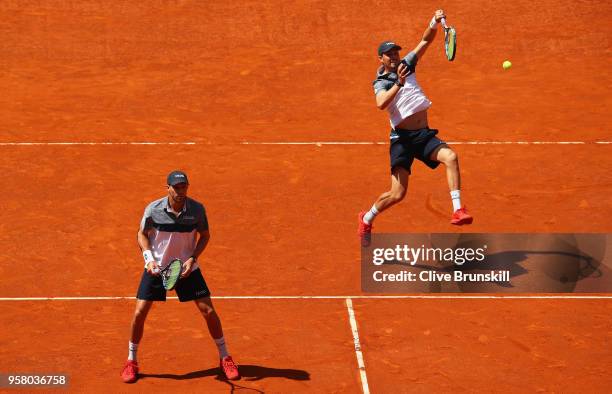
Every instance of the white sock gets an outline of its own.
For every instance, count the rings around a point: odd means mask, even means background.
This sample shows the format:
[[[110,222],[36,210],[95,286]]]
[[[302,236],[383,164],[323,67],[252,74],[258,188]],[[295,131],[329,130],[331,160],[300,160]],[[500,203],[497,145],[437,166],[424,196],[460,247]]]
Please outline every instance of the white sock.
[[[374,219],[379,213],[379,212],[377,209],[375,203],[368,212],[364,215],[363,220],[366,224],[371,224]]]
[[[137,361],[137,353],[138,345],[137,343],[133,343],[130,341],[129,340],[129,345],[128,350],[129,348],[128,360]]]
[[[222,338],[214,339],[214,340],[218,348],[220,358],[222,359],[228,356],[229,354],[227,350],[225,342],[224,337],[220,337]]]
[[[460,191],[461,190],[454,190],[450,192],[451,197],[453,206],[453,212],[454,212],[461,208]]]

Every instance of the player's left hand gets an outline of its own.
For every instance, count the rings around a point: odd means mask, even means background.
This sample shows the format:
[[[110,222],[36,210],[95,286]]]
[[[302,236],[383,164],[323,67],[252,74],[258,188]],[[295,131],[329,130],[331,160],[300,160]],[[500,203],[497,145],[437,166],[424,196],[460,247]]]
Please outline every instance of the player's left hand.
[[[446,18],[446,16],[443,10],[439,9],[441,10],[436,10],[434,16],[437,23],[441,23],[440,22],[442,18]]]
[[[191,273],[194,262],[193,258],[188,258],[183,265],[183,270],[180,276],[182,278],[188,277],[190,273]]]

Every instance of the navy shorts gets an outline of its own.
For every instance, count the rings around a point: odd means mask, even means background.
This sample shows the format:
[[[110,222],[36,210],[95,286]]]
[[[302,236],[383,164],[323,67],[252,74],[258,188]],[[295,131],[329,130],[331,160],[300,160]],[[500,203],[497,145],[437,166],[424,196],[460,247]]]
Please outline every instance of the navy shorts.
[[[184,302],[210,296],[210,292],[199,268],[198,268],[185,278],[179,280],[176,285],[175,290],[180,301]],[[136,298],[141,300],[156,301],[166,301],[166,291],[163,285],[161,277],[149,274],[146,270],[144,270],[138,290]]]
[[[416,130],[391,129],[390,156],[390,160],[391,170],[398,166],[403,167],[411,174],[411,166],[415,157],[429,167],[434,169],[441,163],[429,158],[432,153],[440,146],[446,143],[436,137],[438,130],[434,129],[425,128]]]

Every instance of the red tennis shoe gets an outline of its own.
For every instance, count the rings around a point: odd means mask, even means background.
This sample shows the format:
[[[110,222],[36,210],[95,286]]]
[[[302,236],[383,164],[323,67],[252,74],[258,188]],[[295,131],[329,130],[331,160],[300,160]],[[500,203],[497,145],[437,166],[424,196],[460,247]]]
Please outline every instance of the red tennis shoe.
[[[237,365],[236,365],[231,356],[227,356],[220,360],[220,367],[224,374],[228,380],[236,380],[240,379],[240,376]]]
[[[138,366],[137,362],[132,360],[128,360],[125,365],[121,373],[121,377],[125,384],[126,383],[135,383],[138,378]]]
[[[372,225],[364,222],[363,219],[366,213],[365,211],[361,211],[358,216],[359,221],[358,234],[361,240],[361,245],[364,247],[368,247],[371,241],[371,237]]]
[[[451,220],[451,224],[461,226],[459,225],[470,224],[473,222],[473,217],[467,213],[467,210],[465,206],[453,212],[453,214]]]

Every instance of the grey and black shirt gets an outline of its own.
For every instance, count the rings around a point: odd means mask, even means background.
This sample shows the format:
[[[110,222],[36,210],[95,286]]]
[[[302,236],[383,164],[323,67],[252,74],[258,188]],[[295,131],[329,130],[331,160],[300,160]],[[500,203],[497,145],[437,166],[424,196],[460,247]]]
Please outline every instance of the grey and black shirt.
[[[427,110],[432,104],[422,90],[416,79],[416,74],[415,70],[418,58],[414,52],[410,52],[404,59],[408,65],[410,72],[405,81],[404,85],[395,96],[393,100],[386,108],[389,113],[392,130],[390,137],[392,139],[399,137],[394,131],[396,127],[405,119],[414,114],[421,111]],[[376,78],[373,82],[375,96],[383,91],[389,90],[395,83],[398,79],[397,73],[391,72],[386,73],[382,65],[377,72]]]
[[[140,228],[147,236],[151,244],[151,250],[155,259],[164,269],[173,259],[178,258],[184,261],[193,255],[196,244],[198,231],[208,230],[208,223],[204,206],[191,198],[187,198],[181,212],[174,212],[168,201],[168,197],[164,197],[150,203],[146,208],[141,223]],[[193,265],[194,270],[199,267],[197,263]]]

